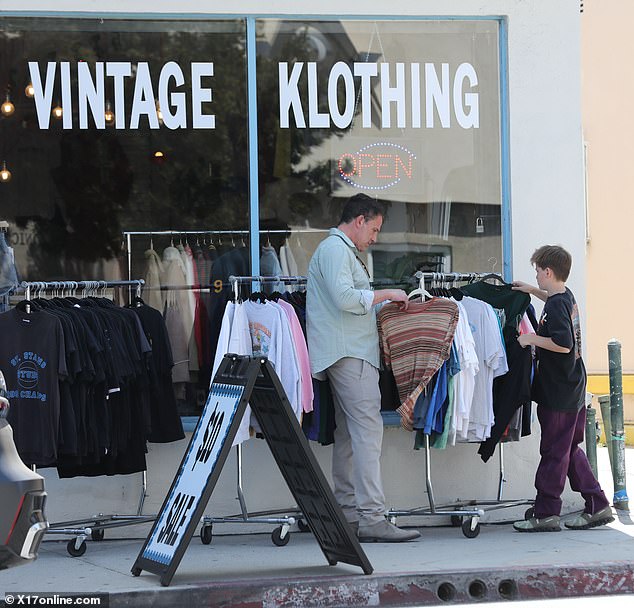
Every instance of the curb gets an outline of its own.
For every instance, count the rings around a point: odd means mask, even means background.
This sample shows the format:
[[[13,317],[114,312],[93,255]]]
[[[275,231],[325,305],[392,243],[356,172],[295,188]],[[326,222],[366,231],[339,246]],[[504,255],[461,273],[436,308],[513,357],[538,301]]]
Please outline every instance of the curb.
[[[293,606],[330,608],[345,607],[396,607],[410,605],[433,606],[471,602],[520,600],[634,593],[634,564],[628,561],[591,564],[586,566],[545,566],[453,572],[442,571],[425,574],[407,573],[392,575],[342,576],[290,579],[274,582],[269,579],[162,588],[157,584],[156,590],[110,593],[109,608],[151,606],[157,608],[166,608],[188,606],[213,606],[217,608],[284,608]]]

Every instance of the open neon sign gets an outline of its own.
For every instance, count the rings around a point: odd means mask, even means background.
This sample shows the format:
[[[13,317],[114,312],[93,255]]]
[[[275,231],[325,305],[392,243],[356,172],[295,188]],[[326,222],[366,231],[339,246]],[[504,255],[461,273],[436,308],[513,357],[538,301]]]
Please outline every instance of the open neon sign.
[[[338,175],[350,185],[356,188],[368,190],[384,190],[394,186],[403,180],[410,181],[414,179],[416,155],[404,146],[389,142],[376,142],[365,146],[354,152],[345,152],[340,155],[337,162]]]

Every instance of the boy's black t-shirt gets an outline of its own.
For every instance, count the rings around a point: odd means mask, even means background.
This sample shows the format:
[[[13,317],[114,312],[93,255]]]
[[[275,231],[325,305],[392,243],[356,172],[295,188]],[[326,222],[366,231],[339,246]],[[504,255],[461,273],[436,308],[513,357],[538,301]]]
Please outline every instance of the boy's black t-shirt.
[[[546,337],[550,337],[557,345],[571,349],[569,353],[559,353],[537,348],[538,363],[533,386],[533,399],[540,405],[550,409],[561,411],[576,411],[585,405],[586,372],[581,353],[581,331],[578,307],[572,292],[567,287],[565,292],[548,296],[540,318],[537,334]]]

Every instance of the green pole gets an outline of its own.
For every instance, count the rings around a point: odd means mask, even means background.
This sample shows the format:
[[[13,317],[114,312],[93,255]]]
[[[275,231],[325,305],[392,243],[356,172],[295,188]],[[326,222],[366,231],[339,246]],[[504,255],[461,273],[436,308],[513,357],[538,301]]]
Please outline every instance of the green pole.
[[[629,510],[628,499],[626,488],[625,453],[625,439],[623,409],[622,382],[621,349],[621,344],[615,339],[611,339],[608,344],[610,392],[611,441],[613,454],[612,469],[612,474],[614,482],[614,495],[613,504],[616,509]]]
[[[594,475],[598,480],[597,456],[596,445],[597,441],[596,430],[596,413],[594,408],[589,404],[586,409],[586,423],[585,434],[586,454]]]
[[[610,395],[602,395],[598,397],[600,406],[602,419],[608,452],[610,464],[611,467],[613,460],[611,434],[611,424],[610,401]]]

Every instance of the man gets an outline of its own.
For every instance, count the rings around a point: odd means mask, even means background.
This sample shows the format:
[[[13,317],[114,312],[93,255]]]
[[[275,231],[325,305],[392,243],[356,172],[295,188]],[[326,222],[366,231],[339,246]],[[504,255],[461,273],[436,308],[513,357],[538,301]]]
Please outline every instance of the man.
[[[399,542],[413,540],[421,535],[416,531],[400,529],[387,521],[380,469],[383,423],[380,411],[379,368],[379,340],[374,306],[390,299],[407,309],[407,294],[400,288],[372,291],[368,271],[358,255],[374,243],[381,228],[385,211],[383,204],[360,193],[347,201],[338,227],[330,230],[329,235],[317,248],[309,264],[307,294],[307,330],[311,371],[316,378],[328,378],[334,398],[335,423],[332,471],[335,496],[347,520],[357,532],[360,542]]]

